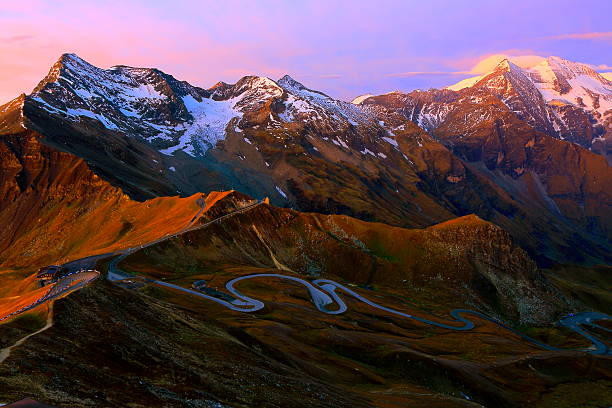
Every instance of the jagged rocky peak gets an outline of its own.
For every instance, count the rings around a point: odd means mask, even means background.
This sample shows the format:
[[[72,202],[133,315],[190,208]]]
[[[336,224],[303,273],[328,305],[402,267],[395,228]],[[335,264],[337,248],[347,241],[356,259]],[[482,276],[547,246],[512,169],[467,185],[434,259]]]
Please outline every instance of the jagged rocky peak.
[[[508,60],[503,60],[496,66],[494,70],[482,77],[470,87],[463,89],[472,93],[477,92],[483,94],[493,93],[497,95],[504,95],[506,99],[510,94],[514,93],[517,83],[523,82],[523,76],[518,68]]]
[[[464,79],[456,83],[445,88],[445,90],[458,91],[469,88],[476,88],[483,85],[488,86],[494,85],[495,88],[499,88],[501,85],[499,82],[502,76],[504,77],[515,75],[515,76],[524,74],[522,68],[507,59],[502,59],[495,67],[492,71],[476,76]],[[493,78],[493,84],[491,81]],[[432,90],[426,91],[431,92]]]
[[[481,80],[475,83],[476,86],[487,84],[488,80],[493,77],[502,76],[512,82],[513,80],[526,81],[528,80],[523,69],[509,60],[508,59],[504,59],[500,61],[493,71],[487,75],[483,76]]]
[[[283,90],[276,82],[269,78],[261,76],[245,76],[238,81],[234,86],[234,94],[237,96],[248,91],[255,91],[261,94],[264,99],[267,96],[281,96]]]
[[[214,94],[216,92],[222,92],[232,87],[234,85],[221,81],[219,81],[211,87],[207,89]]]
[[[155,68],[138,68],[120,65],[105,69],[95,67],[74,54],[63,54],[53,66],[48,74],[27,98],[30,113],[36,111],[44,113],[55,121],[69,122],[61,125],[86,123],[113,131],[118,131],[130,135],[135,135],[150,140],[157,140],[156,144],[165,149],[175,144],[202,114],[211,92],[191,85]]]
[[[93,70],[98,70],[100,69],[91,64],[86,61],[74,53],[63,53],[54,65],[63,69],[72,70],[78,70],[82,69]]]
[[[250,99],[254,97],[259,97],[262,101],[274,97],[282,95],[283,90],[276,82],[269,78],[261,76],[248,75],[241,78],[234,84],[230,84],[223,82],[218,82],[208,90],[212,93],[213,100],[225,100],[246,97]]]
[[[190,95],[197,99],[208,95],[207,91],[190,85],[186,82],[177,80],[173,77],[155,68],[138,68],[121,65],[114,66],[108,69],[99,68],[89,63],[75,54],[67,53],[62,55],[52,67],[49,73],[34,90],[32,94],[39,94],[44,100],[45,92],[60,87],[77,94],[81,99],[102,98],[109,100],[123,97],[143,99],[161,99],[168,98],[174,101],[183,96]]]
[[[502,59],[498,64],[494,70],[495,71],[500,71],[498,70],[506,71],[510,71],[518,69],[520,69],[518,66],[507,59]]]
[[[218,101],[230,99],[233,95],[233,91],[235,84],[229,84],[223,81],[219,81],[207,90],[211,93],[211,99]]]
[[[289,92],[302,97],[306,97],[327,98],[331,99],[328,95],[320,91],[314,90],[305,86],[301,83],[290,76],[286,75],[277,81],[277,82],[282,88]]]
[[[52,66],[49,72],[39,83],[34,89],[33,93],[40,92],[48,83],[56,83],[63,77],[64,79],[74,73],[78,73],[81,71],[89,72],[99,70],[99,69],[83,60],[75,54],[71,53],[63,53],[60,57]]]
[[[212,99],[219,101],[230,101],[236,109],[243,111],[255,109],[271,99],[281,97],[284,91],[276,82],[269,78],[261,76],[245,76],[232,85],[221,82],[209,89],[212,93]]]
[[[277,82],[281,87],[285,88],[287,87],[296,89],[301,90],[306,88],[303,84],[291,77],[291,76],[287,74],[280,78]]]
[[[23,112],[23,106],[25,102],[26,96],[25,94],[21,94],[20,96],[0,106],[0,134],[16,133],[22,131],[25,127]]]

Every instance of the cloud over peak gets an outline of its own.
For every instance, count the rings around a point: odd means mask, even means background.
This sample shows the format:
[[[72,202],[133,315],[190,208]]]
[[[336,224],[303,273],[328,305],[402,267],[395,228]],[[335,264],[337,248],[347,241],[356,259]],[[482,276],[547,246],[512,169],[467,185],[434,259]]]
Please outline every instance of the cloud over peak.
[[[612,41],[612,32],[589,32],[585,33],[577,33],[563,34],[552,36],[544,37],[548,39],[559,40],[573,39],[578,40],[606,41]]]
[[[545,60],[545,57],[534,55],[510,55],[501,53],[499,54],[493,54],[485,57],[478,61],[468,72],[475,75],[481,75],[492,71],[499,63],[505,59],[507,59],[522,68],[530,68]]]

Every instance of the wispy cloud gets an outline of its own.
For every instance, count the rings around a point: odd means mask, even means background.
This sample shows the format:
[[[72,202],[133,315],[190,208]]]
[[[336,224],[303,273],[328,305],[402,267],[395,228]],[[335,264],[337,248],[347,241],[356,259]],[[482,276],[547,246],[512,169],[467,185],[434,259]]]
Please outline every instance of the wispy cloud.
[[[386,74],[383,76],[390,77],[403,78],[421,76],[460,76],[473,75],[471,76],[481,75],[492,71],[499,63],[505,59],[509,59],[514,63],[524,68],[528,68],[533,66],[544,60],[544,57],[532,54],[531,51],[515,50],[508,50],[500,53],[490,54],[469,58],[461,58],[454,60],[446,60],[442,62],[449,67],[449,70],[438,70],[408,71]],[[520,51],[527,52],[526,54],[521,54]]]
[[[4,42],[5,43],[15,43],[24,42],[32,39],[35,37],[32,35],[14,35],[12,36],[4,37],[0,37],[0,41]]]
[[[601,64],[597,65],[590,65],[592,68],[598,71],[601,71],[612,70],[612,66],[605,64]]]
[[[408,77],[418,76],[441,75],[466,75],[472,73],[469,71],[409,71],[405,72],[402,72],[385,74],[386,77]]]
[[[505,59],[509,59],[514,63],[524,68],[530,68],[545,59],[541,56],[530,54],[524,55],[518,54],[512,50],[508,52],[484,55],[476,58],[463,58],[456,61],[445,61],[449,68],[457,68],[452,70],[410,71],[386,74],[387,77],[401,77],[430,76],[450,76],[481,75],[492,71],[499,63]]]
[[[545,37],[543,38],[550,39],[561,40],[570,39],[585,40],[600,41],[604,40],[608,41],[612,40],[612,32],[589,32],[587,33],[576,33],[564,34],[552,36]]]

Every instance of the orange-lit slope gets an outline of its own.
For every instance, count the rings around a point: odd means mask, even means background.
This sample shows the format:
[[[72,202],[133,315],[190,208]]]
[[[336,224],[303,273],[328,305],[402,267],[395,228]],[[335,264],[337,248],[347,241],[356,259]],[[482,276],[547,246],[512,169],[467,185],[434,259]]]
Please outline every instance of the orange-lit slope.
[[[170,197],[158,198],[142,202],[133,201],[118,188],[99,178],[89,167],[85,161],[73,155],[55,150],[41,143],[36,132],[25,131],[20,134],[0,137],[0,226],[0,270],[27,268],[62,263],[83,257],[110,252],[152,241],[165,235],[177,232],[186,227],[200,209],[197,201],[203,195],[197,194],[186,198]],[[226,195],[227,193],[213,193],[206,199],[208,207]]]

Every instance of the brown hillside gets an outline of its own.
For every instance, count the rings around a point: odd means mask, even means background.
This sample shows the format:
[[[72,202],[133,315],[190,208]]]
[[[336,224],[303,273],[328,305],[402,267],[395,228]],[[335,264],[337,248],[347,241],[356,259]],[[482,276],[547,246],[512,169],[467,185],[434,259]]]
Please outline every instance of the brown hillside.
[[[200,209],[196,201],[203,195],[197,194],[187,198],[169,197],[157,198],[142,202],[133,201],[120,190],[101,179],[91,171],[85,161],[73,155],[57,151],[41,144],[35,132],[26,131],[12,136],[3,136],[0,140],[0,223],[4,226],[0,233],[0,270],[27,268],[26,272],[30,273],[37,267],[53,263],[57,264],[84,257],[107,253],[149,242],[182,229],[188,224]],[[229,194],[212,192],[205,198],[208,207]]]
[[[542,322],[551,320],[564,306],[525,252],[513,244],[508,234],[498,227],[475,216],[467,216],[425,229],[413,230],[362,221],[346,216],[329,216],[304,213],[264,206],[203,229],[186,233],[175,239],[163,242],[131,255],[122,264],[126,269],[159,278],[172,279],[188,287],[197,275],[211,274],[231,268],[279,268],[310,277],[338,277],[348,282],[363,285],[382,285],[401,288],[420,288],[427,291],[444,293],[449,306],[461,307],[473,304],[490,312],[526,322]]]

